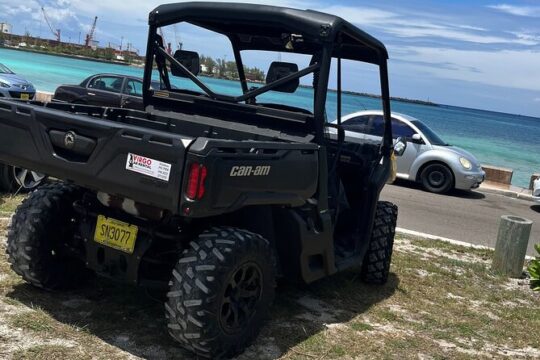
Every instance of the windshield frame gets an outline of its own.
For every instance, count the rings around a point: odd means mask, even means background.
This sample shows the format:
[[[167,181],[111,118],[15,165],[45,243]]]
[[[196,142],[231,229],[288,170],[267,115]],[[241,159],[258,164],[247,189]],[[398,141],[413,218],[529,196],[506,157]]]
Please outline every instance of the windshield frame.
[[[0,64],[0,74],[8,74],[12,75],[15,74],[14,72],[5,65],[1,63]]]

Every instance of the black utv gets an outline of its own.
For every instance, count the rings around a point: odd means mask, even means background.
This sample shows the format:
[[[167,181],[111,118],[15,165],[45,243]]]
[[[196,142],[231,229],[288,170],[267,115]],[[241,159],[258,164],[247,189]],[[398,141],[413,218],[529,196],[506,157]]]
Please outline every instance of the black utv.
[[[7,252],[14,271],[35,286],[48,290],[68,288],[80,284],[90,272],[132,284],[168,289],[165,310],[169,332],[182,346],[206,358],[228,357],[241,352],[257,335],[273,299],[276,277],[307,284],[347,269],[357,269],[365,282],[383,284],[388,278],[398,207],[379,200],[379,195],[392,170],[394,151],[391,127],[386,48],[382,43],[339,17],[318,12],[247,4],[190,2],[160,6],[150,13],[148,42],[143,87],[145,111],[71,104],[0,101],[0,161],[62,179],[34,191],[15,212],[9,232]],[[371,64],[380,81],[385,124],[382,144],[352,137],[341,128],[342,74],[354,62]],[[212,86],[217,80],[200,76],[199,54],[186,50],[168,51],[160,29],[179,23],[226,39],[232,48],[239,78],[236,96],[219,92]],[[242,56],[255,52],[264,52],[266,58],[274,58],[268,70],[265,84],[248,82]],[[328,98],[335,95],[336,123],[329,118]],[[296,106],[288,100],[301,91],[306,106]],[[305,60],[301,68],[297,62],[278,61],[283,58]],[[152,81],[162,82],[159,91],[151,87]]]

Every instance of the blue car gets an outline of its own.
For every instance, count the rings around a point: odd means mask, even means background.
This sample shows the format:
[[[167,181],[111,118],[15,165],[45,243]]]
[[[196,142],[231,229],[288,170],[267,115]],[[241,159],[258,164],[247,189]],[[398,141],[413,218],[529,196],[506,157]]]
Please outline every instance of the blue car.
[[[45,179],[45,175],[21,168],[10,166],[6,164],[0,164],[0,191],[5,191],[12,192],[24,190],[29,191],[40,185]],[[0,63],[0,98],[8,98],[24,100],[34,100],[36,91],[33,85],[25,79],[11,71],[8,67]]]
[[[33,100],[35,96],[36,91],[33,85],[25,79],[11,71],[8,67],[0,63],[0,98],[8,98],[24,100]]]

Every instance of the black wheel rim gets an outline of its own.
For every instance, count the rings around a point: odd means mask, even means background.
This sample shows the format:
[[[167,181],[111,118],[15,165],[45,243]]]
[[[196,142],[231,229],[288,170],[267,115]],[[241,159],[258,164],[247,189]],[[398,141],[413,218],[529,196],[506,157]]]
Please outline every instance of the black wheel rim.
[[[253,316],[255,312],[256,306],[262,294],[262,276],[259,267],[253,263],[246,263],[237,269],[230,278],[225,290],[222,305],[220,311],[220,322],[224,330],[229,333],[236,333],[242,330]]]
[[[437,188],[443,187],[446,181],[446,177],[442,170],[437,169],[432,171],[428,174],[428,181],[431,186]]]

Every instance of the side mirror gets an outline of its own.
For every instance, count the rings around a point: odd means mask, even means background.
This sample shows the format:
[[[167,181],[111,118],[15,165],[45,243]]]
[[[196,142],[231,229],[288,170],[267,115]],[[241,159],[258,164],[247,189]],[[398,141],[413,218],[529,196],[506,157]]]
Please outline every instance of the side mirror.
[[[416,133],[412,136],[412,142],[418,144],[422,144],[424,142],[420,134]]]
[[[266,83],[267,85],[280,79],[295,73],[299,71],[298,65],[293,63],[279,62],[272,62],[272,63],[268,71],[266,79]],[[299,79],[294,79],[272,90],[286,93],[294,93],[299,86]]]
[[[195,75],[198,75],[200,71],[200,63],[199,56],[197,52],[181,50],[177,50],[174,55],[174,58],[188,69],[192,73]],[[179,77],[188,77],[184,71],[178,67],[171,63],[171,71],[172,75]]]
[[[404,153],[407,147],[407,143],[401,138],[399,138],[395,141],[394,148],[394,154],[397,156],[402,156]]]

